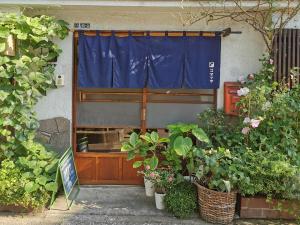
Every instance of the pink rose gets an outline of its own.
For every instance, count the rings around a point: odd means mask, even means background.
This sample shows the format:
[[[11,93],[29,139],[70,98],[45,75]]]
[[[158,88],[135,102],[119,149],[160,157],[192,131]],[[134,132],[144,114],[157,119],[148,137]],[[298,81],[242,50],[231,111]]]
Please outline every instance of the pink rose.
[[[148,165],[146,165],[145,168],[146,170],[150,170],[150,166]]]
[[[269,59],[269,64],[273,65],[274,61],[273,59]]]
[[[245,135],[249,133],[250,129],[249,127],[244,127],[241,132]]]
[[[259,125],[260,124],[260,120],[255,119],[251,119],[250,123],[253,128],[257,128]]]
[[[155,176],[155,174],[156,173],[152,172],[148,175],[152,178],[156,177]]]

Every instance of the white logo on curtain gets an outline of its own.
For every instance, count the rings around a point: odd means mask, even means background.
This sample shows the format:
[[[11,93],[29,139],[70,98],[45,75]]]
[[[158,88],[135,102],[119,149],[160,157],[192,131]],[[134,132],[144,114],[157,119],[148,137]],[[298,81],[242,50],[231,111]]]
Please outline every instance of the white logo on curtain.
[[[209,75],[210,83],[213,83],[214,81],[214,72],[215,62],[209,62]]]

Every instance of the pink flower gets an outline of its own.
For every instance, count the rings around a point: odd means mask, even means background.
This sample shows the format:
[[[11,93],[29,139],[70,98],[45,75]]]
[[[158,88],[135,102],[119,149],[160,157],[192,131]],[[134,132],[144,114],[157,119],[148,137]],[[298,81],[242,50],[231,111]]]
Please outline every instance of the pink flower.
[[[249,133],[250,129],[249,127],[244,127],[241,132],[245,135]]]
[[[152,178],[156,177],[155,176],[155,174],[156,173],[152,172],[148,175]]]
[[[243,76],[240,76],[238,79],[238,81],[242,84],[246,83],[245,82],[245,80]]]
[[[251,119],[250,124],[251,122],[251,125],[253,128],[257,128],[259,126],[260,122],[260,120],[255,119]]]
[[[150,166],[148,165],[146,165],[145,168],[146,170],[150,170]]]
[[[247,124],[251,122],[251,119],[248,117],[246,117],[243,122],[245,124]]]
[[[168,180],[170,182],[172,182],[173,181],[173,177],[169,177]]]
[[[274,61],[273,59],[269,59],[269,64],[273,65]]]

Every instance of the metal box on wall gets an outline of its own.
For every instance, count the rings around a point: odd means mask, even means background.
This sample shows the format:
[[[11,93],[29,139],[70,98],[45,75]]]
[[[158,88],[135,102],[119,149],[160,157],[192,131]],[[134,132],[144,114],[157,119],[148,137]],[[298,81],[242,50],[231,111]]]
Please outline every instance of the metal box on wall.
[[[241,88],[241,84],[238,82],[224,82],[224,112],[226,113],[224,114],[237,116],[238,114],[238,109],[236,105],[236,104],[240,99],[241,98],[237,95],[237,91]]]

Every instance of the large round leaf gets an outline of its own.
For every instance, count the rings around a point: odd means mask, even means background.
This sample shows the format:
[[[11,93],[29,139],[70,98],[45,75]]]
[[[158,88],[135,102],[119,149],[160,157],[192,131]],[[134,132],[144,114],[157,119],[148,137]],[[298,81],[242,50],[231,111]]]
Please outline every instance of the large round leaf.
[[[199,140],[205,143],[210,143],[210,141],[207,135],[203,130],[204,129],[198,128],[196,128],[192,130],[192,134]]]
[[[192,141],[189,137],[185,137],[185,138],[181,136],[180,136],[176,138],[174,142],[174,149],[177,154],[181,156],[186,156],[191,149],[193,145]]]

